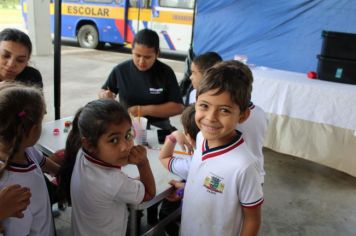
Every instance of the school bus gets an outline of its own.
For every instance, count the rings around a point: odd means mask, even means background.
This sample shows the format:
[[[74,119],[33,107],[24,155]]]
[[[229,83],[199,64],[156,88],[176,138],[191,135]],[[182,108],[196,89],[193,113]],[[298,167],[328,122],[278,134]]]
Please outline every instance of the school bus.
[[[179,52],[186,53],[190,45],[192,29],[194,0],[62,0],[62,19],[61,36],[63,37],[76,39],[81,47],[88,48],[101,48],[105,43],[125,45],[130,46],[136,33],[143,28],[149,28],[156,31],[160,38],[161,48]],[[51,23],[50,23],[52,34],[54,31],[54,0],[51,0],[50,5]],[[22,0],[22,12],[26,23],[27,21],[27,7],[26,0]]]

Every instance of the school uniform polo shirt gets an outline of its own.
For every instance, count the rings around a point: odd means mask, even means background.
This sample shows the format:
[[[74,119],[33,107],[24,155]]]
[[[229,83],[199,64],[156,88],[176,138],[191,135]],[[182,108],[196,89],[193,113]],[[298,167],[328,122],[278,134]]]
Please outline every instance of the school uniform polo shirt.
[[[223,146],[209,149],[208,144],[200,132],[197,136],[197,147],[191,160],[183,201],[181,232],[181,236],[194,235],[239,235],[243,221],[242,207],[255,207],[259,205],[263,202],[263,196],[258,169],[257,162],[246,146],[240,132],[232,142]],[[178,172],[187,167],[186,162],[172,161],[173,168]]]
[[[116,66],[110,74],[107,80],[102,87],[102,89],[109,89],[116,94],[119,94],[119,99],[129,107],[137,105],[156,105],[168,102],[174,102],[183,104],[178,83],[175,75],[172,69],[167,65],[157,60],[149,70],[145,71],[139,71],[132,61],[134,60],[129,60]],[[151,116],[147,116],[149,123],[168,120],[168,118],[162,118]]]
[[[71,192],[72,206],[72,213],[71,217],[72,221],[72,235],[98,235],[102,236],[121,235],[125,235],[127,226],[128,216],[127,204],[138,204],[142,202],[145,194],[145,189],[143,183],[136,179],[131,178],[121,171],[120,167],[113,166],[92,157],[80,149],[77,155],[75,164],[72,175],[70,188]]]
[[[263,109],[259,106],[255,105],[251,102],[249,107],[250,111],[250,115],[246,121],[241,124],[237,125],[236,129],[242,132],[244,140],[251,151],[257,159],[259,164],[261,179],[261,183],[264,183],[264,178],[265,174],[264,167],[264,158],[262,150],[263,148],[265,137],[267,132],[268,124],[267,117]]]
[[[10,185],[17,184],[30,189],[31,193],[30,203],[27,208],[23,213],[25,217],[19,218],[11,217],[3,220],[3,225],[5,229],[5,235],[10,236],[29,235],[40,236],[44,235],[49,236],[54,236],[54,227],[51,210],[51,206],[47,188],[42,171],[40,167],[45,163],[45,159],[42,154],[32,147],[26,149],[27,164],[23,165],[12,163],[8,166],[0,180],[0,189]]]

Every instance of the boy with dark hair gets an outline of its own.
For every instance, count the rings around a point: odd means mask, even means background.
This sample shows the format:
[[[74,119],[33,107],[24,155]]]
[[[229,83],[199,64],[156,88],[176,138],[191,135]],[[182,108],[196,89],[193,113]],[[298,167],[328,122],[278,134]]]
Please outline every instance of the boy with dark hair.
[[[261,224],[261,205],[263,201],[263,196],[258,164],[256,159],[250,151],[243,139],[241,132],[237,131],[236,127],[248,118],[250,111],[249,107],[252,87],[252,74],[247,66],[236,61],[220,62],[208,70],[197,91],[197,96],[195,120],[197,125],[200,129],[196,141],[196,149],[189,165],[188,166],[181,162],[170,161],[171,169],[176,173],[188,173],[184,196],[182,214],[181,235],[257,235]],[[176,140],[169,139],[172,143]]]
[[[261,183],[264,183],[265,170],[264,172],[264,158],[262,150],[264,142],[265,137],[267,132],[267,118],[264,110],[260,107],[254,104],[250,100],[249,107],[250,111],[250,115],[248,119],[237,127],[238,130],[243,133],[243,137],[251,152],[256,156],[259,163],[260,172],[261,178]],[[207,52],[196,57],[193,61],[191,66],[192,74],[190,78],[192,82],[193,89],[189,94],[185,102],[185,105],[195,103],[196,99],[196,91],[199,87],[200,82],[205,78],[203,76],[206,71],[217,63],[222,61],[222,58],[215,52]],[[253,76],[251,71],[246,65],[244,70],[247,76],[251,81],[251,85],[253,82]]]
[[[217,53],[212,51],[211,52],[207,52],[200,55],[194,58],[191,64],[191,72],[190,79],[192,84],[187,94],[185,102],[185,106],[196,102],[196,91],[199,86],[200,81],[203,79],[203,76],[206,71],[217,63],[222,61],[222,60],[221,56]]]
[[[185,165],[189,166],[192,158],[193,149],[195,149],[196,139],[199,129],[196,124],[194,119],[195,115],[195,109],[194,105],[190,105],[183,110],[181,117],[181,122],[185,133],[177,130],[173,132],[167,136],[164,144],[161,149],[160,154],[160,160],[163,166],[169,170],[173,173],[179,176],[185,180],[189,171],[185,169],[183,173],[179,173],[170,170],[170,161],[176,161],[180,162]],[[168,216],[181,206],[181,196],[177,196],[173,191],[162,203],[159,215],[161,220]],[[171,236],[179,234],[179,227],[176,222],[172,222],[165,227],[166,232]],[[184,189],[184,182],[177,181],[172,179],[169,183],[177,189]],[[180,155],[175,153],[176,141],[181,145],[183,150],[189,152]]]

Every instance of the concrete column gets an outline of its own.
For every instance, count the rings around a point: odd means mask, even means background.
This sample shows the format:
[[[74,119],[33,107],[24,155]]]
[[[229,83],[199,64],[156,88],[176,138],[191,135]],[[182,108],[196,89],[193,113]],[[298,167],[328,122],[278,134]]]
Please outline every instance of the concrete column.
[[[28,28],[29,35],[31,39],[33,46],[33,55],[49,55],[52,53],[53,47],[51,40],[50,21],[49,0],[27,0]]]

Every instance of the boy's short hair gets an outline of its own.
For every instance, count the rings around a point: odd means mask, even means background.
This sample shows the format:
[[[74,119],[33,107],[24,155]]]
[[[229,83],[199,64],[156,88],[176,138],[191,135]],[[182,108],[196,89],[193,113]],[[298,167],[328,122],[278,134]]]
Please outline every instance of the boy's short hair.
[[[217,63],[222,61],[223,60],[219,54],[215,52],[211,51],[212,52],[207,52],[202,54],[198,56],[193,59],[193,62],[197,67],[202,74],[204,74],[206,71],[208,69]]]
[[[187,106],[183,111],[181,117],[181,122],[183,126],[185,133],[189,134],[189,135],[195,142],[196,138],[196,137],[200,130],[199,129],[195,121],[195,108],[194,104]]]
[[[232,101],[239,106],[241,112],[245,111],[249,106],[251,98],[253,75],[248,66],[238,61],[231,60],[227,61],[221,62],[208,69],[204,76],[204,77],[197,91],[197,97],[202,94],[212,90],[218,90],[214,95],[218,95],[226,91],[230,94]]]

